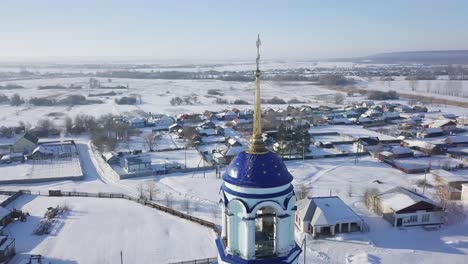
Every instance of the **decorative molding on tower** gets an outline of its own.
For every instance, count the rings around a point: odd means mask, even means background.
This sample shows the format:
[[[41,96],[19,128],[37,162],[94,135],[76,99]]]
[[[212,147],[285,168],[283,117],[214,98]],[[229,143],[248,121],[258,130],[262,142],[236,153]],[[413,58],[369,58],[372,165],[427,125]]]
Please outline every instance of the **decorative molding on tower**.
[[[256,43],[257,50],[256,65],[256,88],[255,97],[254,116],[253,133],[250,139],[248,148],[247,152],[250,154],[263,154],[269,152],[265,146],[262,136],[262,127],[261,106],[260,83],[260,71],[259,67],[260,59],[260,54],[259,50],[261,43],[260,38],[258,33],[258,37]]]

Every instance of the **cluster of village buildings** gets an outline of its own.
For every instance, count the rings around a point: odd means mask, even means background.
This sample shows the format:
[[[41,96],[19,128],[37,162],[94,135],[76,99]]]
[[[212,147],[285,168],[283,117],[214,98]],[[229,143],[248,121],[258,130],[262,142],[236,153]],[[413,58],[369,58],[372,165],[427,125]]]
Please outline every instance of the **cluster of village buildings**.
[[[376,104],[370,100],[339,108],[335,107],[288,106],[284,109],[266,109],[263,113],[264,131],[263,136],[268,148],[279,153],[283,159],[310,159],[370,155],[406,173],[432,173],[450,200],[468,200],[468,136],[465,117],[428,111],[424,106],[413,106],[384,102]],[[218,112],[208,111],[196,114],[183,114],[176,116],[148,114],[135,117],[119,117],[119,122],[127,122],[131,128],[163,135],[156,144],[173,146],[150,151],[144,147],[127,151],[120,149],[102,153],[103,159],[126,178],[182,171],[222,167],[230,163],[236,155],[246,149],[253,124],[253,111],[233,108]],[[419,225],[440,225],[444,223],[443,208],[434,201],[420,193],[400,186],[374,195],[370,199],[368,207],[396,227]],[[298,202],[295,223],[299,230],[310,233],[315,237],[326,236],[355,231],[366,231],[368,227],[360,217],[337,196],[323,197],[308,197]],[[13,166],[37,160],[52,160],[78,155],[74,141],[42,141],[31,131],[18,131],[19,136],[10,144],[0,146],[0,166]],[[197,151],[201,161],[189,168],[186,161],[158,164],[153,160],[154,156],[175,152],[179,157],[188,151]],[[307,147],[294,145],[281,135],[281,129],[306,131],[311,139]],[[0,219],[0,223],[7,222],[10,215],[6,210]],[[0,249],[3,242],[8,244],[8,238],[0,235]]]

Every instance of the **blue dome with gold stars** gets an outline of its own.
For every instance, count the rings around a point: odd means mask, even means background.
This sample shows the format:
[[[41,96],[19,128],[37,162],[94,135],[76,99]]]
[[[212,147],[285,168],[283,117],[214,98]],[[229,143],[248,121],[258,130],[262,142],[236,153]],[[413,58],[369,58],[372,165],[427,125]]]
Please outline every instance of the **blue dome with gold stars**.
[[[281,158],[276,154],[270,151],[260,154],[251,154],[244,151],[236,156],[231,162],[223,176],[223,180],[228,183],[241,187],[262,188],[270,188],[283,186],[292,182],[293,178]]]

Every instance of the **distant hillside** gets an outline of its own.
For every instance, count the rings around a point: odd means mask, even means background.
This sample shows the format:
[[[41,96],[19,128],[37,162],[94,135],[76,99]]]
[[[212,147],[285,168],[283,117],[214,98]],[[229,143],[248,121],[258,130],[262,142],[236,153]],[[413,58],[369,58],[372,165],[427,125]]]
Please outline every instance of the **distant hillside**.
[[[468,64],[468,50],[448,50],[446,51],[420,51],[402,52],[382,53],[368,56],[356,59],[355,61],[373,63],[389,63],[393,64],[398,63],[416,63],[439,64]]]

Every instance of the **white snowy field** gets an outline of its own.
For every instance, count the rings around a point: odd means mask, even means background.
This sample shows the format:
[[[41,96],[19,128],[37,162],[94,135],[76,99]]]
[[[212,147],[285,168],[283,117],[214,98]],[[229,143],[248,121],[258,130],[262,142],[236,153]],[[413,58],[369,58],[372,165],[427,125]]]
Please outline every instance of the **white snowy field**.
[[[62,125],[64,116],[74,117],[78,114],[85,114],[97,116],[109,113],[117,115],[126,114],[138,116],[141,111],[156,113],[177,115],[183,113],[201,113],[206,110],[214,111],[236,107],[240,109],[252,108],[252,105],[236,105],[230,103],[237,99],[242,99],[252,104],[254,95],[254,82],[234,82],[211,80],[161,80],[113,78],[110,84],[107,78],[98,78],[104,86],[129,85],[130,89],[115,89],[116,96],[97,96],[88,98],[102,100],[102,104],[67,106],[36,106],[25,104],[15,107],[8,105],[0,105],[0,125],[11,126],[18,125],[19,121],[28,122],[34,125],[40,118],[50,118],[58,125]],[[33,97],[43,97],[60,99],[72,94],[89,95],[109,92],[113,89],[88,89],[89,78],[85,77],[78,78],[59,78],[10,81],[0,81],[0,85],[11,83],[22,85],[26,89],[2,90],[0,93],[9,96],[17,93],[26,99]],[[293,99],[297,99],[313,106],[327,103],[322,100],[329,100],[337,92],[306,82],[280,82],[264,81],[262,85],[262,97],[266,99],[276,96],[287,101]],[[198,102],[191,105],[172,106],[169,101],[175,97],[183,97],[195,94],[198,98]],[[136,105],[117,105],[113,99],[132,95],[141,95],[142,102]],[[84,89],[38,90],[37,87],[43,85],[62,85],[67,86],[72,85],[82,85]],[[387,90],[386,86],[376,81],[365,82],[369,89],[378,89]],[[288,105],[272,105],[264,104],[264,108],[284,108]],[[214,104],[216,98],[226,99],[229,104]],[[222,95],[210,95],[206,93],[211,89],[217,90]],[[454,108],[457,112],[466,113],[466,108]],[[401,84],[403,90],[406,84]]]
[[[66,197],[23,196],[14,202],[14,206],[30,213],[27,222],[15,222],[7,227],[6,232],[15,238],[17,255],[12,263],[31,254],[40,254],[56,263],[120,263],[120,253],[122,250],[124,263],[165,263],[212,257],[216,256],[216,248],[214,243],[215,235],[212,230],[179,218],[133,202],[121,199],[109,199]],[[35,236],[33,232],[49,206],[66,205],[72,209],[59,218],[56,230],[52,235]]]
[[[463,102],[468,102],[468,81],[453,81],[449,82],[448,80],[419,80],[414,84],[414,91],[411,86],[411,81],[406,80],[402,77],[398,77],[393,81],[389,81],[371,80],[360,78],[361,81],[355,86],[371,90],[387,91],[392,90],[399,92],[410,94],[429,96],[433,96],[435,98],[441,98]],[[459,93],[450,95],[447,92],[458,88]]]
[[[98,78],[103,84],[108,86],[129,85],[130,89],[116,89],[117,96],[103,96],[89,97],[95,99],[104,100],[103,104],[82,105],[70,107],[66,106],[43,106],[39,107],[26,104],[16,107],[8,105],[0,105],[0,121],[2,125],[18,125],[19,121],[29,122],[34,125],[40,118],[50,118],[58,124],[62,124],[63,117],[67,115],[72,117],[78,114],[85,114],[99,116],[107,113],[118,114],[132,114],[138,116],[139,111],[167,114],[196,113],[201,113],[206,110],[218,110],[236,107],[240,109],[253,108],[252,105],[214,104],[216,97],[228,100],[229,103],[237,99],[242,99],[252,104],[254,92],[254,82],[231,82],[208,80],[156,80],[134,79],[113,79],[112,83],[108,83],[106,78]],[[33,97],[46,97],[59,99],[72,94],[78,94],[86,96],[92,94],[110,92],[110,89],[75,89],[53,90],[38,90],[37,87],[41,85],[86,85],[90,78],[60,78],[58,79],[39,79],[18,81],[0,82],[0,84],[13,83],[24,86],[26,89],[6,90],[0,92],[8,96],[17,93],[26,99]],[[296,99],[318,105],[316,96],[333,94],[336,92],[307,83],[264,82],[262,86],[263,98],[268,99],[276,96],[285,100]],[[170,106],[170,100],[175,96],[181,97],[194,94],[198,96],[199,102],[191,105]],[[142,103],[135,105],[117,105],[113,99],[131,95],[141,95]],[[206,94],[209,89],[217,89],[223,95],[215,96]],[[288,105],[265,105],[265,107],[283,108]]]

